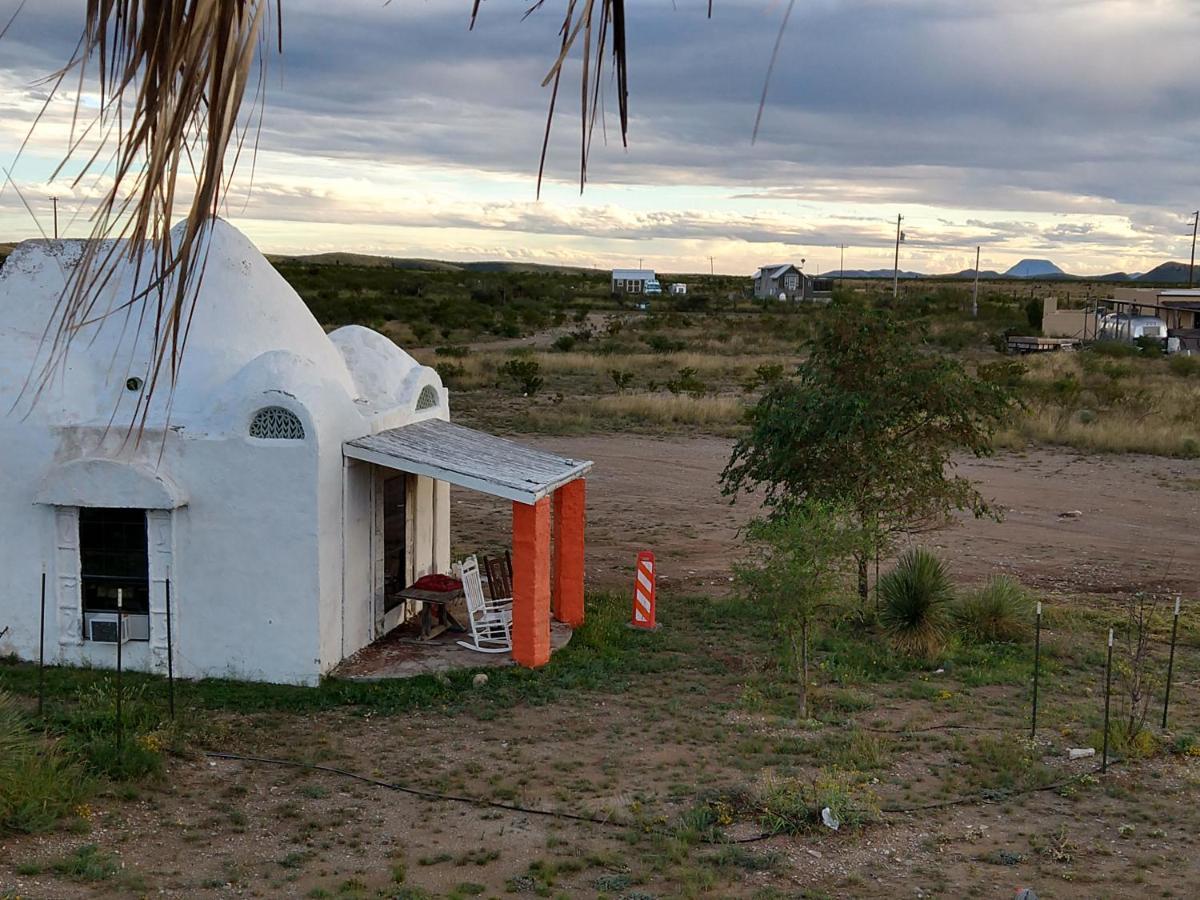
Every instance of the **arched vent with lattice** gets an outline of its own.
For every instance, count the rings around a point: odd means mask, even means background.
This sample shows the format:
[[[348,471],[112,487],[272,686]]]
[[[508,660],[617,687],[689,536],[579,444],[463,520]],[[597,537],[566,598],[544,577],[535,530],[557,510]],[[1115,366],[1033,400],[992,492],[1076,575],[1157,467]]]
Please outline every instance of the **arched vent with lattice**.
[[[440,395],[438,389],[431,385],[427,385],[420,392],[416,405],[416,410],[421,411],[436,408],[440,403]]]
[[[301,440],[306,436],[303,425],[296,413],[282,407],[270,406],[256,411],[249,428],[249,436],[264,439]]]

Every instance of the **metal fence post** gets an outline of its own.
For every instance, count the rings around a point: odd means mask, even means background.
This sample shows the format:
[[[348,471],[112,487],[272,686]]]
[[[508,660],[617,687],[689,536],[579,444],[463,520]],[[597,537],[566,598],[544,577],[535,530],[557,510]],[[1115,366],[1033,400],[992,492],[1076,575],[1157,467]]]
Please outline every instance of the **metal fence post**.
[[[1040,639],[1042,616],[1042,604],[1039,600],[1036,605],[1035,650],[1035,661],[1033,686],[1032,709],[1030,740],[1034,740],[1036,735],[1039,691],[1040,669]]]
[[[1109,737],[1112,655],[1113,653],[1113,629],[1109,628],[1108,639],[1105,686],[1105,701],[1103,747],[1101,772],[1105,773],[1107,769]]]
[[[1175,601],[1173,623],[1167,676],[1165,688],[1162,721],[1162,728],[1166,730],[1168,723],[1168,710],[1173,674],[1173,664],[1175,653],[1178,627],[1180,615],[1181,595],[1177,595]]]

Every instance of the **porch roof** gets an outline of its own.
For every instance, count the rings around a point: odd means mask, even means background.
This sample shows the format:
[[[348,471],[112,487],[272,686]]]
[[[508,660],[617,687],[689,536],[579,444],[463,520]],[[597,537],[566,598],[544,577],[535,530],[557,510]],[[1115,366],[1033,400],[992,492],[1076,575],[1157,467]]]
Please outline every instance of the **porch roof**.
[[[513,441],[439,419],[429,419],[348,441],[343,446],[345,456],[402,471],[426,476],[488,494],[527,504],[533,504],[557,488],[586,474],[592,468],[592,461],[570,459],[522,445]]]

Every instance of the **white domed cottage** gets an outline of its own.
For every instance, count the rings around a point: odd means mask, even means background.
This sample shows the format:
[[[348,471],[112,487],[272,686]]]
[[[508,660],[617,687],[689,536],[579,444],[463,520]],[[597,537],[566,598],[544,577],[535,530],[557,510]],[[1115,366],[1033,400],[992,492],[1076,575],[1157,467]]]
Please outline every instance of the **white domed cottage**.
[[[425,573],[450,571],[450,483],[513,500],[513,658],[527,666],[548,661],[552,561],[554,614],[571,625],[583,619],[583,480],[590,463],[564,459],[449,423],[448,394],[435,370],[419,364],[385,336],[355,325],[326,334],[291,287],[239,231],[217,219],[207,239],[207,261],[174,392],[156,391],[138,440],[128,432],[149,374],[152,320],[117,307],[129,298],[133,267],[111,285],[49,378],[40,378],[65,281],[84,250],[81,241],[28,241],[17,247],[0,270],[0,651],[26,659],[70,665],[112,666],[117,589],[122,590],[125,618],[124,666],[166,673],[168,609],[175,674],[310,684],[392,625],[390,593]],[[39,586],[46,577],[46,615],[42,623]],[[556,556],[551,560],[551,498]]]

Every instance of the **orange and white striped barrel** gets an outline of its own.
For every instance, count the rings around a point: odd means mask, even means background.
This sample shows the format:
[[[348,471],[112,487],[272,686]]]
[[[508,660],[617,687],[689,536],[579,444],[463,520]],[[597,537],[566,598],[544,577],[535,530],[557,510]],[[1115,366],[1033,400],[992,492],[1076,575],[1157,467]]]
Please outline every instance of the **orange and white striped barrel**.
[[[642,551],[638,553],[636,568],[632,626],[650,630],[656,629],[655,602],[655,557],[651,551]]]

